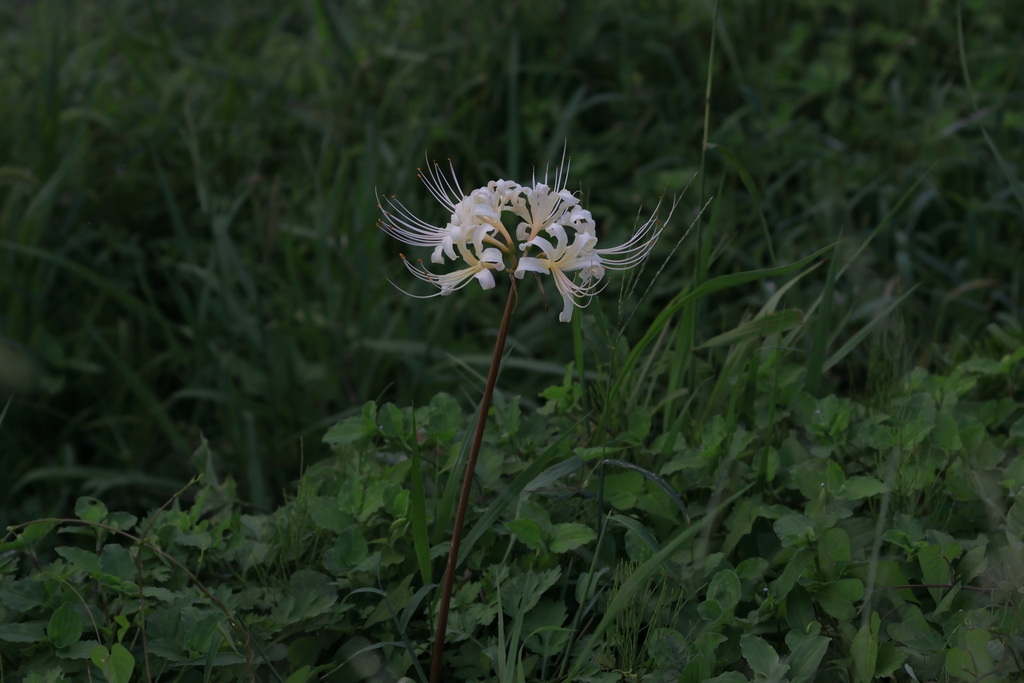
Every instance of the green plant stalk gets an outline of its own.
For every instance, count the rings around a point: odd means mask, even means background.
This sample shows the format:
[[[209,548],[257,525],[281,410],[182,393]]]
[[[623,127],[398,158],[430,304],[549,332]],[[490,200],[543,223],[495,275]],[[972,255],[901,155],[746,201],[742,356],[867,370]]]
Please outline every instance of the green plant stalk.
[[[590,412],[589,400],[585,376],[584,359],[581,325],[582,309],[577,309],[572,319],[572,329],[574,349],[574,357],[579,378],[584,412]]]
[[[683,310],[677,332],[676,347],[670,371],[670,384],[667,394],[680,389],[694,343],[696,319],[702,298],[697,298]],[[713,17],[706,84],[704,120],[700,167],[699,206],[704,206],[705,190],[705,168],[710,119],[710,102],[713,78],[713,69],[719,4],[716,0]],[[703,273],[704,233],[701,215],[697,217],[697,231],[696,266],[693,278],[693,289],[702,285]],[[669,402],[665,407],[664,422],[668,425],[673,419],[673,403]]]
[[[470,455],[467,464],[456,514],[438,613],[438,623],[432,657],[430,683],[439,683],[448,615],[461,538],[472,485],[474,471],[481,445],[493,393],[508,331],[509,323],[516,299],[516,286],[514,277],[510,277],[510,289],[498,334],[480,409]]]

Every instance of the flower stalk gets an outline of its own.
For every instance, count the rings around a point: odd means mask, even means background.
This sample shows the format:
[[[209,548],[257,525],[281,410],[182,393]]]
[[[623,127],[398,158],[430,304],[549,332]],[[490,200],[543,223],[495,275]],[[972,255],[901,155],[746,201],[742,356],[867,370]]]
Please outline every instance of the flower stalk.
[[[412,264],[403,254],[399,254],[408,273],[438,290],[433,294],[414,298],[446,297],[476,281],[484,291],[496,287],[495,273],[508,272],[511,285],[488,375],[456,513],[440,602],[430,676],[431,683],[440,683],[445,636],[459,551],[476,465],[517,294],[517,283],[528,271],[539,279],[550,276],[564,304],[558,318],[563,323],[573,322],[575,356],[582,384],[584,374],[579,316],[573,321],[573,310],[584,307],[607,285],[606,271],[626,271],[640,264],[651,252],[663,229],[655,211],[622,245],[598,248],[597,226],[590,211],[581,207],[580,198],[566,188],[569,169],[564,154],[550,185],[547,171],[539,182],[535,174],[527,185],[499,178],[467,193],[462,188],[449,161],[449,174],[435,162],[418,175],[432,196],[449,211],[449,220],[442,226],[429,224],[412,213],[395,197],[381,197],[379,228],[410,247],[431,249],[431,264],[462,263],[458,269],[440,274],[427,268],[419,258]],[[502,222],[503,217],[519,221],[513,231]]]
[[[452,534],[450,548],[439,606],[437,628],[432,656],[430,683],[439,683],[441,670],[447,623],[463,528],[471,492],[475,468],[481,446],[494,389],[508,332],[511,315],[516,302],[516,279],[510,276],[511,285],[498,334],[481,403],[479,416],[463,481]]]

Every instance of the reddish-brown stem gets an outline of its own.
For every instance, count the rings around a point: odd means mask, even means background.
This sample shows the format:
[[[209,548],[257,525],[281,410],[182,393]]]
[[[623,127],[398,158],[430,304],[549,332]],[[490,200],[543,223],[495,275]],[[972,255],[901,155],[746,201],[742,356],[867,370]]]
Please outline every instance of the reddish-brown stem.
[[[480,412],[463,481],[452,534],[450,548],[439,607],[437,628],[432,656],[430,683],[440,683],[440,678],[447,622],[463,527],[470,496],[475,467],[480,449],[493,393],[508,331],[509,323],[516,297],[516,279],[510,276],[511,286],[498,335],[480,408]]]

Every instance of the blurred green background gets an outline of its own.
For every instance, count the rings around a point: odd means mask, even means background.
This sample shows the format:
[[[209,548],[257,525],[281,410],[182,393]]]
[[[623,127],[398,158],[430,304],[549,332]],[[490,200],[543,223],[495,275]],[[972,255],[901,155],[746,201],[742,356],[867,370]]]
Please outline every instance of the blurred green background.
[[[571,186],[595,214],[602,240],[620,241],[663,195],[681,192],[699,168],[714,2],[525,1],[508,3],[328,0],[195,2],[85,0],[0,3],[0,398],[14,396],[0,428],[2,522],[52,513],[86,492],[140,510],[161,502],[190,476],[189,456],[204,435],[254,507],[268,509],[305,464],[324,457],[323,429],[370,399],[424,405],[437,390],[448,390],[469,406],[479,396],[502,306],[502,288],[422,301],[405,298],[385,278],[410,286],[394,243],[376,228],[376,192],[393,194],[429,222],[448,218],[416,179],[425,156],[451,159],[465,188],[499,177],[521,179],[560,157],[565,143],[572,158]],[[779,263],[791,262],[843,237],[842,254],[851,255],[907,190],[914,192],[836,287],[834,346],[916,284],[902,317],[915,360],[940,370],[968,352],[999,353],[1021,339],[1024,127],[1024,16],[1016,0],[964,2],[963,27],[976,107],[966,86],[957,45],[957,4],[948,0],[723,0],[720,4],[708,140],[733,152],[738,167],[718,147],[708,150],[703,193],[713,197],[713,275],[768,266],[770,259],[757,207],[760,201]],[[502,388],[532,401],[541,388],[558,382],[572,356],[571,331],[528,283],[516,312]],[[605,314],[641,331],[666,301],[690,281],[696,243],[691,236],[672,253],[701,203],[698,178],[686,193],[640,284],[664,266],[648,296],[620,304],[616,283],[600,299]],[[768,281],[716,299],[699,317],[701,339],[733,327],[776,286]],[[856,393],[864,388],[868,352],[858,350],[827,377],[834,389]],[[793,306],[821,292],[821,268],[789,298]],[[589,311],[583,325],[588,344],[598,344]]]

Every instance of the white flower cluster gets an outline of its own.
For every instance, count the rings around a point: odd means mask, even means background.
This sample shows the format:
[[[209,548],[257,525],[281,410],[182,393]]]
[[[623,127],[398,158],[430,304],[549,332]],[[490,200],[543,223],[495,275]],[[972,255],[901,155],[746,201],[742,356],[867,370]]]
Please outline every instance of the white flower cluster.
[[[468,193],[463,192],[450,165],[451,180],[435,162],[420,178],[434,197],[451,212],[445,227],[431,225],[416,217],[394,198],[384,198],[388,208],[380,206],[384,216],[377,224],[390,235],[411,246],[432,248],[431,262],[438,264],[461,259],[467,267],[448,273],[438,275],[426,269],[420,261],[415,267],[402,255],[406,267],[414,276],[437,287],[440,291],[433,296],[450,294],[476,279],[484,290],[495,287],[494,271],[504,271],[508,257],[518,279],[528,272],[551,275],[564,303],[559,321],[570,322],[574,306],[586,306],[590,298],[599,291],[606,270],[626,270],[638,264],[649,254],[661,232],[656,213],[624,244],[614,248],[598,249],[593,217],[589,211],[580,207],[578,198],[565,188],[568,172],[559,167],[552,186],[534,179],[530,186],[504,180],[493,181]],[[519,219],[514,241],[502,223],[501,215],[509,211]]]

